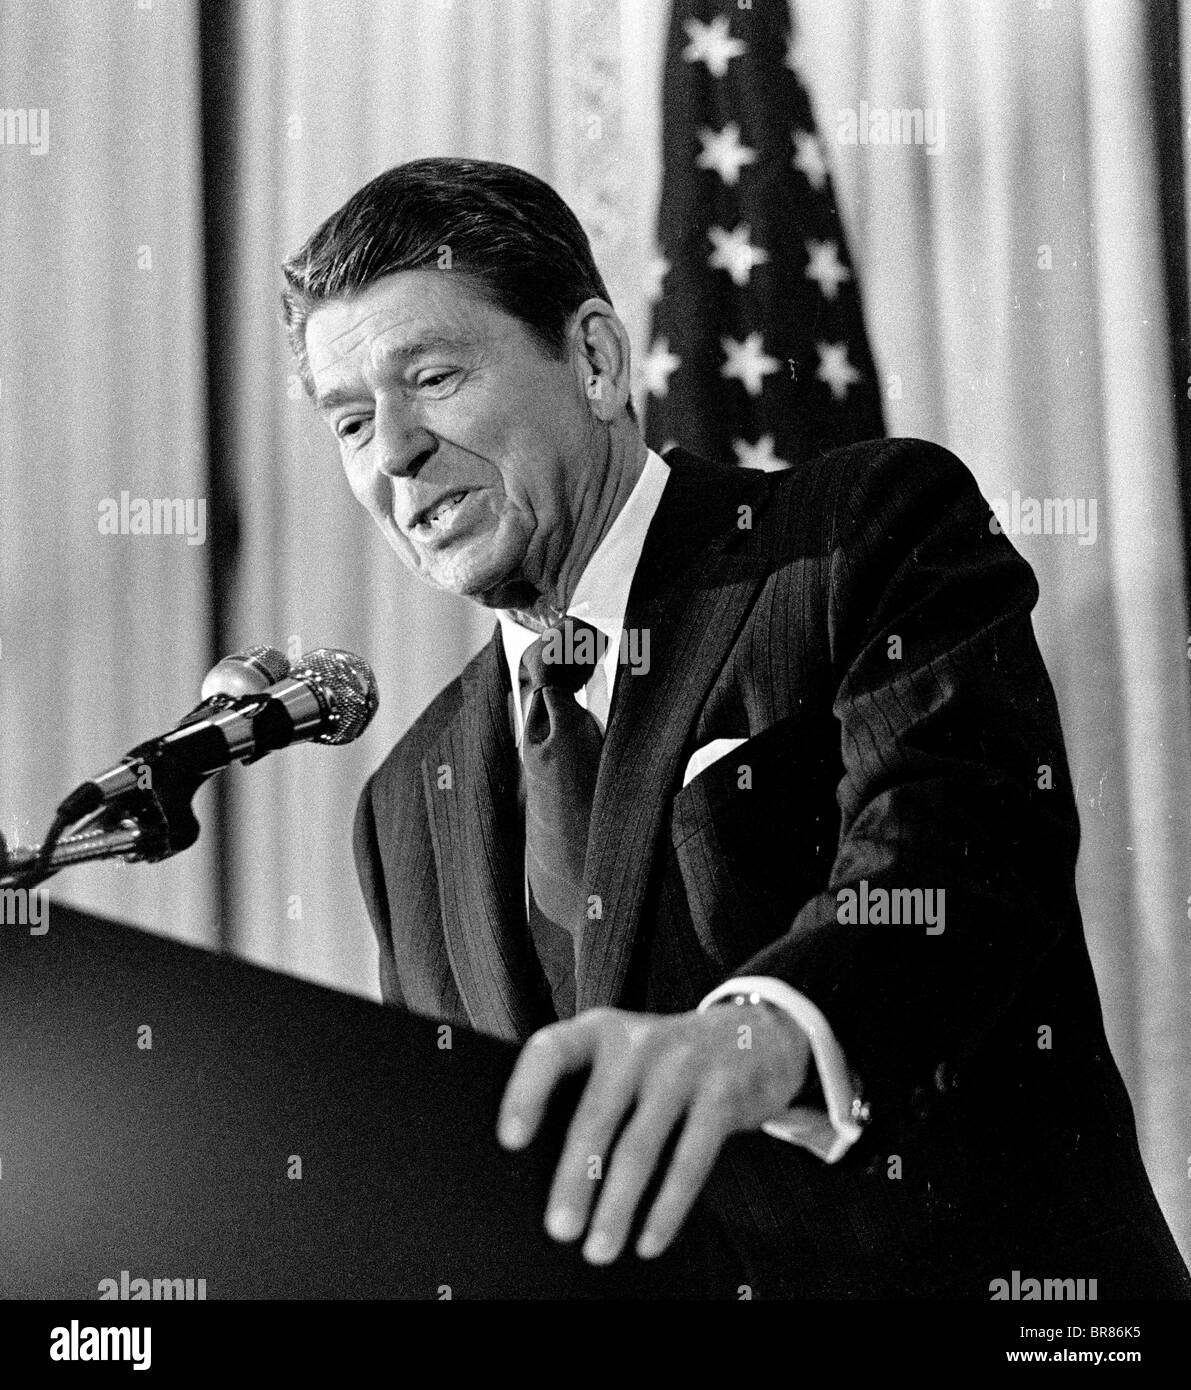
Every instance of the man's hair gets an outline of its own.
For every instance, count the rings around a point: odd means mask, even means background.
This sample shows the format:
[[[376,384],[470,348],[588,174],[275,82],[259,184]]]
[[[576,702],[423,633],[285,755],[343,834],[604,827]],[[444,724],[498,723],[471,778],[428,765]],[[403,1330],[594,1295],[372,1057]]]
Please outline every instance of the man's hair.
[[[428,158],[396,166],[374,178],[325,221],[282,265],[287,287],[282,294],[285,328],[307,392],[314,393],[304,337],[309,316],[321,303],[348,297],[388,274],[417,269],[439,269],[460,275],[481,298],[523,323],[546,354],[560,360],[565,355],[569,317],[590,296],[612,303],[581,224],[561,197],[544,181],[512,165],[471,159]],[[631,399],[627,410],[636,420]]]

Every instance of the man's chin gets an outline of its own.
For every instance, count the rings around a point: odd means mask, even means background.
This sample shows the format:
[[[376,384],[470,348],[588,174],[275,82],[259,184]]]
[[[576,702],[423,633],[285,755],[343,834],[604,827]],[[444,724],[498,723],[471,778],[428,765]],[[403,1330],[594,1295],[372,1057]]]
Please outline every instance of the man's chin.
[[[427,577],[435,587],[486,607],[495,609],[520,606],[516,600],[527,596],[536,599],[536,591],[524,581],[506,571],[503,567],[490,563],[452,566],[439,575],[431,573]]]

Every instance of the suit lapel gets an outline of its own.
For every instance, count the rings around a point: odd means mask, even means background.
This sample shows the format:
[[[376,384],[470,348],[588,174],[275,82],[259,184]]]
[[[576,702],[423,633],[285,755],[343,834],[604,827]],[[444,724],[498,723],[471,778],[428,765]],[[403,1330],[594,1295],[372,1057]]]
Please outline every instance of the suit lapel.
[[[489,643],[463,674],[463,697],[458,714],[423,762],[423,779],[438,873],[446,946],[453,973],[472,1024],[480,1030],[515,1039],[523,1038],[554,1017],[540,987],[541,975],[529,941],[524,908],[523,830],[519,811],[514,741],[509,719],[507,674],[498,629]],[[454,786],[444,787],[441,769],[449,769]]]
[[[577,1010],[618,1002],[625,986],[664,812],[680,774],[679,759],[712,684],[727,656],[767,570],[743,543],[752,532],[740,526],[740,507],[748,506],[756,518],[769,492],[765,475],[709,464],[675,449],[667,458],[672,470],[653,521],[630,594],[624,627],[650,635],[649,673],[634,674],[628,665],[619,669],[596,790],[585,875],[589,909],[578,958]]]

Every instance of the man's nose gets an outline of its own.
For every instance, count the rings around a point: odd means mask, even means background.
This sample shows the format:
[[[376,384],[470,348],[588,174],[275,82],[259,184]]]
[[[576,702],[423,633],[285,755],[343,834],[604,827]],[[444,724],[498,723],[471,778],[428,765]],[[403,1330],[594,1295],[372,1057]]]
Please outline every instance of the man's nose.
[[[377,471],[391,477],[415,477],[437,446],[435,436],[429,432],[404,404],[379,402],[375,425],[377,446],[374,452]]]

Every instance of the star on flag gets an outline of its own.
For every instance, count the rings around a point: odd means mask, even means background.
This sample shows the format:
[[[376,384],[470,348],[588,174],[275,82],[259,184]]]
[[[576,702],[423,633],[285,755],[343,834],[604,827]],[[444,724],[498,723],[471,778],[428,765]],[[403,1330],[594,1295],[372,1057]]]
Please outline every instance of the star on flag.
[[[780,365],[777,359],[764,352],[761,332],[752,332],[742,342],[726,337],[721,338],[721,346],[727,359],[721,367],[721,375],[728,379],[737,379],[743,384],[749,395],[754,397],[760,395],[764,377],[778,370]]]
[[[745,54],[746,46],[743,41],[730,37],[728,17],[717,16],[707,25],[695,19],[688,20],[683,27],[691,41],[681,55],[688,62],[704,62],[711,76],[721,78],[726,75],[729,61]]]
[[[741,168],[756,161],[757,155],[755,150],[742,144],[740,126],[735,122],[730,122],[718,132],[705,128],[698,131],[697,136],[703,148],[696,161],[698,167],[715,171],[726,185],[733,186],[738,183]]]
[[[653,303],[661,299],[663,291],[663,283],[671,268],[671,262],[660,252],[649,261],[646,272],[645,295],[648,302]]]
[[[808,240],[805,247],[810,261],[805,271],[806,278],[816,281],[825,298],[832,300],[836,298],[840,284],[851,278],[851,273],[839,260],[838,247],[835,242]]]
[[[681,363],[681,359],[670,351],[669,340],[664,337],[658,337],[653,343],[648,354],[641,360],[640,375],[648,394],[663,397],[667,394],[669,378]]]
[[[735,286],[747,286],[753,267],[768,263],[769,255],[764,249],[750,244],[750,226],[741,223],[729,233],[716,225],[709,229],[708,236],[715,248],[708,258],[710,268],[727,270]]]
[[[848,360],[847,345],[843,343],[829,344],[816,342],[815,346],[820,358],[820,363],[815,376],[829,385],[834,399],[841,401],[846,398],[849,387],[862,379],[861,375]]]
[[[774,452],[774,435],[766,434],[753,444],[739,438],[733,441],[733,448],[740,466],[766,472],[784,470],[791,467],[789,462],[776,456]]]
[[[796,152],[791,162],[792,167],[803,174],[814,189],[821,191],[826,182],[828,170],[820,142],[812,133],[802,130],[796,130],[791,133]]]

